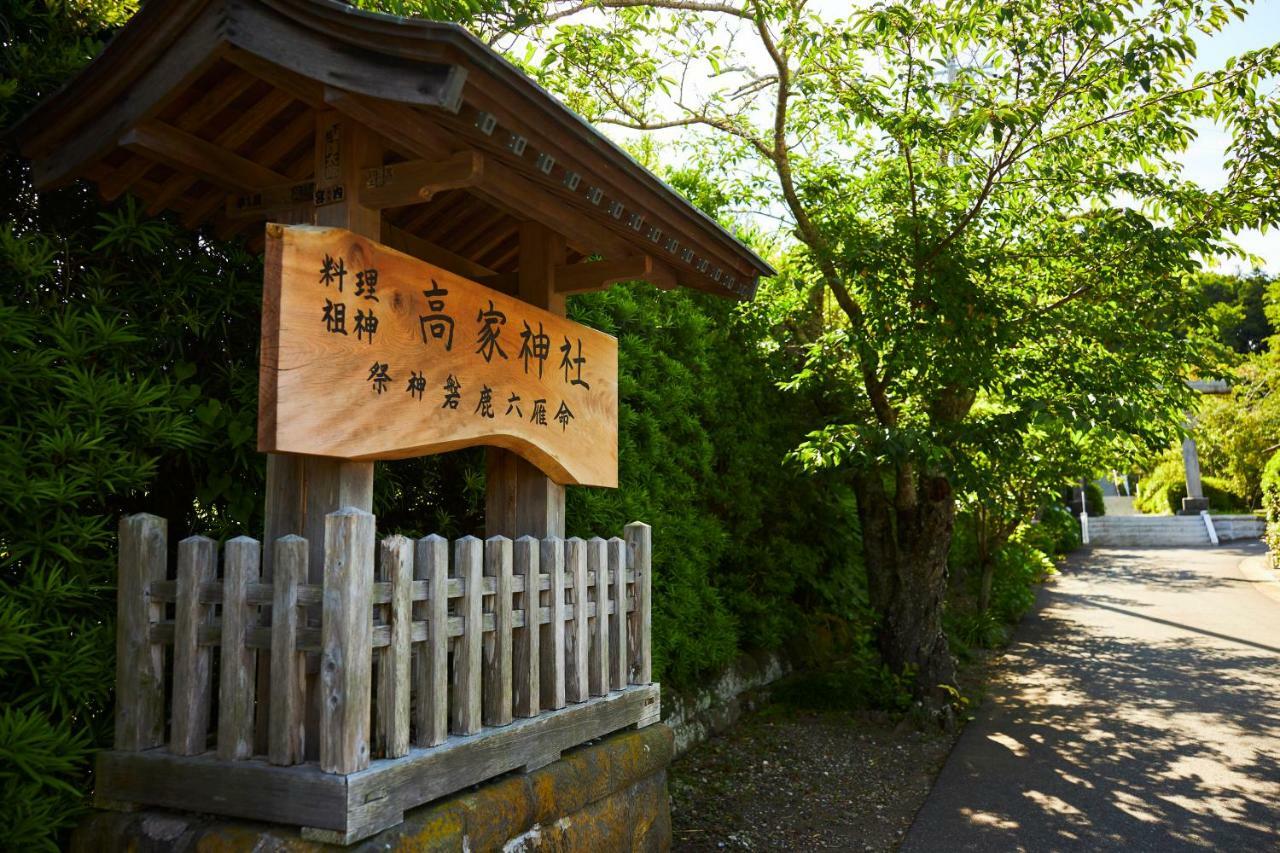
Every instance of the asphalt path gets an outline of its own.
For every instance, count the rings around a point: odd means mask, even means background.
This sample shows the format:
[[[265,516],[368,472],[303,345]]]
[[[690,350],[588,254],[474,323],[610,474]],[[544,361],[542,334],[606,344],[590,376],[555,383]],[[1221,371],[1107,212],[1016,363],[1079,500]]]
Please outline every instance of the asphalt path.
[[[961,736],[901,847],[901,851],[1179,851],[1183,850],[1280,851],[1280,585],[1266,569],[1260,543],[1200,549],[1095,549],[1074,554],[1059,576],[1040,591],[1037,610],[1023,621],[988,697]]]

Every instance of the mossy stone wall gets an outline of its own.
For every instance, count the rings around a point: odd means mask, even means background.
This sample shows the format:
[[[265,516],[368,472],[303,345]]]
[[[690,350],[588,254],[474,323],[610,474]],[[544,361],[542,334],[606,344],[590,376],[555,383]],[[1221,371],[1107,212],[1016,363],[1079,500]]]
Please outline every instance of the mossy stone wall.
[[[408,812],[404,823],[345,849],[302,839],[297,829],[200,815],[154,810],[131,812],[94,812],[73,832],[72,853],[159,853],[163,851],[199,851],[205,853],[266,850],[289,853],[345,850],[360,853],[395,851],[512,851],[577,851],[594,850],[642,853],[668,850],[672,842],[666,771],[673,753],[673,734],[668,727],[659,723],[641,730],[625,731],[567,753],[562,759],[529,774],[514,774]]]

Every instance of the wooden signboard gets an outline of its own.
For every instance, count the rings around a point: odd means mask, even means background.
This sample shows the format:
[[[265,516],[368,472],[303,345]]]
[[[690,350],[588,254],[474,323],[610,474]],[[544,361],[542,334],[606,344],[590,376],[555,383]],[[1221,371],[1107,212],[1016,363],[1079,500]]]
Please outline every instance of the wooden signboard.
[[[406,458],[478,445],[498,446],[520,454],[560,484],[617,486],[617,341],[612,337],[339,228],[269,224],[267,228],[259,408],[259,450],[361,460]]]

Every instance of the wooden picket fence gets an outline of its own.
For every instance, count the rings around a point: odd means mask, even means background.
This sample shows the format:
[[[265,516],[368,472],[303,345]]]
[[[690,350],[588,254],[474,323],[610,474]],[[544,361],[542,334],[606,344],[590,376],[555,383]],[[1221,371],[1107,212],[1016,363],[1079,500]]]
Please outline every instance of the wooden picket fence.
[[[157,805],[300,825],[308,838],[349,844],[403,820],[403,811],[509,770],[537,768],[558,758],[561,751],[626,726],[651,724],[659,718],[658,686],[650,681],[651,528],[638,522],[627,526],[624,539],[459,538],[451,551],[444,537],[376,539],[374,516],[350,507],[326,516],[323,583],[307,583],[309,544],[293,535],[273,542],[272,578],[263,579],[261,543],[244,536],[225,543],[220,580],[216,541],[195,535],[178,543],[176,579],[169,579],[165,519],[143,514],[124,518],[120,526],[115,747],[99,755],[96,791],[101,805]]]

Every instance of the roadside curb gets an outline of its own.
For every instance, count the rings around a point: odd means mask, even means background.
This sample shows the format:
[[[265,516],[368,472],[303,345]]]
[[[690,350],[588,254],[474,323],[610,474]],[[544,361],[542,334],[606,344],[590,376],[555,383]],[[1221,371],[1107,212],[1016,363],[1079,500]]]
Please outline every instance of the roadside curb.
[[[1256,590],[1280,604],[1280,579],[1275,571],[1270,568],[1268,555],[1255,555],[1243,559],[1238,566],[1240,573],[1252,584]]]

